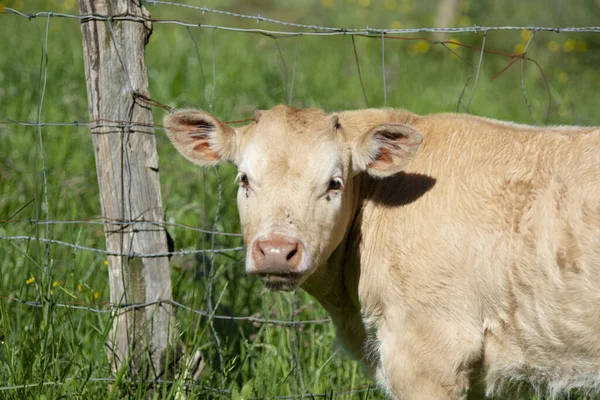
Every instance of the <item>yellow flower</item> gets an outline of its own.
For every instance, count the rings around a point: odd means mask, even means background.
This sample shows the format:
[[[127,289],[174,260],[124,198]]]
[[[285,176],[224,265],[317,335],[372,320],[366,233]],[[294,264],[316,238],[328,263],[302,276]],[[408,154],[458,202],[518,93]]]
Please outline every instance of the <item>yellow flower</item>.
[[[523,41],[525,42],[529,41],[529,40],[532,36],[533,35],[532,31],[526,30],[522,30],[520,35]]]
[[[81,292],[83,291],[83,285],[80,283],[78,283],[77,288],[78,291]]]
[[[325,7],[329,8],[333,7],[333,4],[334,0],[321,0],[322,5]]]
[[[59,281],[55,281],[52,283],[52,287],[55,287],[60,285],[60,282]]]
[[[401,22],[399,21],[393,21],[391,24],[391,28],[394,29],[402,29],[402,25],[403,26]]]
[[[558,49],[559,51],[560,46],[556,41],[552,40],[547,45],[548,50],[551,52],[556,52]]]
[[[563,84],[568,82],[568,75],[563,71],[559,74],[558,78],[559,82],[563,83]]]
[[[98,299],[100,295],[98,291],[95,291],[94,294],[94,299],[98,300],[96,299]]]
[[[407,49],[407,53],[411,56],[416,54],[419,53],[426,53],[430,48],[430,44],[428,41],[422,40],[414,44],[409,45]]]
[[[385,0],[385,4],[384,2],[385,7],[389,10],[393,10],[397,7],[397,3],[396,0]]]
[[[521,54],[525,52],[525,44],[521,43],[515,46],[514,51],[517,54]]]
[[[359,0],[359,5],[361,5],[363,7],[369,7],[371,4],[371,0]]]
[[[451,49],[455,49],[459,46],[458,44],[450,43],[445,44]],[[448,41],[453,42],[460,43],[458,39],[451,37],[448,40]]]
[[[53,290],[50,290],[50,294],[53,295]]]
[[[587,42],[583,41],[578,41],[576,45],[577,50],[583,52],[587,51],[589,48],[589,46]]]
[[[574,40],[570,39],[563,44],[563,50],[566,52],[570,52],[575,49],[576,42]]]
[[[106,259],[104,262],[105,267],[106,266],[110,265],[109,264],[109,263]],[[333,3],[333,0],[330,1]]]
[[[430,45],[428,41],[420,40],[415,46],[415,48],[416,52],[420,53],[424,53],[428,51],[430,49]]]
[[[32,276],[24,282],[28,285],[34,284],[33,283],[35,282],[35,278],[36,277]]]

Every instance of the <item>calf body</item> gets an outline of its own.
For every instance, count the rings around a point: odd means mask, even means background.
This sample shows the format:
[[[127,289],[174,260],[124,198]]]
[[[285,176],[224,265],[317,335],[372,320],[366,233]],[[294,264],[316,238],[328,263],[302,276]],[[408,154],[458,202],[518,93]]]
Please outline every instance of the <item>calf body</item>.
[[[185,111],[168,116],[165,122],[169,136],[184,155],[200,164],[226,159],[238,165],[242,174],[238,205],[248,251],[246,270],[262,276],[271,288],[289,290],[300,286],[316,297],[332,316],[341,342],[370,368],[379,384],[395,399],[460,399],[474,386],[483,386],[488,396],[500,392],[515,381],[555,395],[573,389],[600,390],[600,129],[569,127],[539,128],[456,114],[420,116],[401,110],[361,110],[328,115],[318,110],[297,110],[282,105],[258,115],[254,124],[233,130],[206,113]]]

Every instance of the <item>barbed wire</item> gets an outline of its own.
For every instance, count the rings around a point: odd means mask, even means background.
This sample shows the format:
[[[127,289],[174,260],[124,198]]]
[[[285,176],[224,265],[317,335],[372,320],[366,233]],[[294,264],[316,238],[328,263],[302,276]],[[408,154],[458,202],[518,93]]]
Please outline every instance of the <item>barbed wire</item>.
[[[137,225],[142,225],[146,224],[158,227],[166,227],[168,226],[181,228],[192,231],[208,234],[241,238],[243,234],[209,230],[195,227],[188,225],[170,222],[162,221],[139,220],[121,221],[107,219],[100,217],[92,217],[92,218],[77,220],[47,220],[25,219],[0,220],[0,225],[9,224],[7,223],[15,224],[19,223],[43,225],[97,225],[101,226],[108,225],[120,225],[124,226]]]
[[[168,24],[217,30],[224,30],[238,32],[263,34],[269,36],[326,36],[349,35],[372,35],[379,37],[383,34],[445,33],[459,34],[466,33],[479,33],[493,31],[522,31],[568,33],[600,32],[600,26],[576,27],[511,26],[480,26],[449,28],[405,28],[401,29],[385,28],[336,28],[297,24],[279,21],[278,24],[315,30],[313,31],[282,31],[254,28],[242,28],[227,26],[187,22],[178,20],[149,18],[127,15],[74,14],[47,12],[25,13],[6,6],[5,11],[1,14],[14,14],[29,19],[41,17],[52,18],[67,18],[81,20],[85,22],[94,21],[117,21],[150,22],[160,24]],[[258,15],[254,17],[244,16],[244,18],[260,20],[265,18]],[[220,10],[212,10],[212,12],[228,13]],[[230,14],[242,18],[243,14]],[[272,22],[277,20],[268,20]]]
[[[244,14],[221,10],[168,1],[158,0],[143,0],[143,3],[150,5],[166,5],[191,9],[202,12],[202,14],[211,13],[252,20],[259,22],[266,22],[284,26],[320,31],[318,30],[327,31],[338,32],[342,31],[348,33],[371,32],[374,34],[397,33],[415,33],[419,32],[442,33],[465,33],[470,32],[474,33],[493,30],[522,30],[541,31],[564,32],[598,32],[600,27],[570,27],[558,28],[525,26],[486,27],[474,25],[473,27],[449,28],[422,28],[406,29],[372,28],[368,27],[362,28],[346,28],[332,27],[294,23],[265,17],[259,14],[255,15]]]
[[[100,314],[111,314],[115,313],[141,309],[154,306],[170,305],[201,316],[219,320],[232,321],[243,321],[258,324],[269,324],[288,327],[307,325],[332,323],[330,318],[303,320],[282,320],[278,319],[262,318],[254,316],[238,316],[220,315],[212,313],[206,310],[195,309],[174,300],[159,300],[141,303],[125,304],[117,304],[109,302],[99,302],[92,304],[84,302],[54,302],[50,298],[42,302],[38,301],[24,300],[16,297],[0,296],[2,300],[19,303],[28,306],[36,308],[43,308],[44,306],[64,308],[87,311]]]
[[[232,247],[230,248],[208,249],[186,250],[172,251],[152,253],[121,252],[117,252],[79,245],[54,239],[45,238],[20,235],[16,236],[8,236],[0,235],[0,240],[17,241],[35,241],[43,243],[54,244],[72,248],[78,250],[93,252],[103,254],[107,256],[120,256],[130,258],[151,258],[166,257],[176,255],[191,255],[207,253],[222,253],[245,250],[243,246]]]

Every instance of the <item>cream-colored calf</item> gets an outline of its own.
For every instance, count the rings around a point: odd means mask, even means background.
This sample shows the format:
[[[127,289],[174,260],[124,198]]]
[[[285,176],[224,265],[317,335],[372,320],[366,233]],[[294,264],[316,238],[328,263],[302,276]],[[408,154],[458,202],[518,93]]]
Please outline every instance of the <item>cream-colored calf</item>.
[[[482,381],[489,396],[514,383],[556,395],[573,389],[600,390],[600,128],[529,127],[466,115],[447,114],[420,116],[401,110],[361,110],[328,115],[319,110],[280,106],[257,114],[254,123],[236,129],[201,111],[179,111],[164,119],[168,135],[183,155],[201,166],[229,160],[239,167],[238,205],[247,249],[246,272],[261,276],[269,287],[285,291],[303,287],[329,311],[344,345],[371,369],[379,384],[395,399],[457,399],[466,397],[469,388]]]

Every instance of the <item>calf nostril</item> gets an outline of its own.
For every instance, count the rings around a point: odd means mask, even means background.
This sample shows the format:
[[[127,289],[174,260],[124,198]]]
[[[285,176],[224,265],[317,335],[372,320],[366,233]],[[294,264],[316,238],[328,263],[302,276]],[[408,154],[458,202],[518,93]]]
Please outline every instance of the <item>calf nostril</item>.
[[[286,258],[287,261],[291,260],[297,253],[297,247],[289,253]]]

